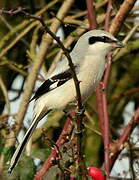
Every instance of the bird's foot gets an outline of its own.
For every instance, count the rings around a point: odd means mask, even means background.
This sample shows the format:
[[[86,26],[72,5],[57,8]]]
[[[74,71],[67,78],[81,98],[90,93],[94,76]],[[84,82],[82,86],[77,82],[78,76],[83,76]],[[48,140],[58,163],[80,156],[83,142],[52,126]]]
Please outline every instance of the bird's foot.
[[[78,110],[76,113],[77,116],[80,116],[84,114],[85,110],[85,106],[82,106],[82,107],[79,112]]]
[[[84,132],[85,128],[83,124],[81,125],[81,129],[80,130],[77,130],[77,129],[75,130],[75,134],[79,135],[78,134],[81,134],[82,135],[82,133]],[[76,127],[77,128],[77,127]]]
[[[102,91],[105,91],[106,88],[105,87],[104,81],[103,83],[101,80],[100,84]]]

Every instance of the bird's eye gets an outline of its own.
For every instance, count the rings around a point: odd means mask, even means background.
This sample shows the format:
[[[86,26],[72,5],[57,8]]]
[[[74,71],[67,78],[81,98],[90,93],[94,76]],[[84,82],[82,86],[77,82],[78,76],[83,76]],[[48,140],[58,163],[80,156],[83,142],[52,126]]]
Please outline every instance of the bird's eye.
[[[106,36],[102,36],[102,41],[105,43],[111,43],[116,41]]]
[[[90,45],[95,43],[96,42],[96,38],[97,37],[93,36],[89,38],[88,42]]]
[[[102,36],[102,40],[103,42],[107,42],[107,40],[110,39],[105,36]]]

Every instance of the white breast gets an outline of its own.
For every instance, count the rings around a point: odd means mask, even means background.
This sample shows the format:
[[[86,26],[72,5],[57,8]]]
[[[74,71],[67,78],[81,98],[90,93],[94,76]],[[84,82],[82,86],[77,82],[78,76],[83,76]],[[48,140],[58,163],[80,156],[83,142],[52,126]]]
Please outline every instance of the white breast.
[[[80,87],[82,94],[82,99],[85,100],[86,100],[87,97],[93,92],[100,81],[103,75],[105,68],[105,60],[101,58],[92,59],[94,58],[89,56],[88,58],[87,56],[84,64],[82,68],[82,71],[85,71],[80,74],[78,79],[81,81],[80,86]]]

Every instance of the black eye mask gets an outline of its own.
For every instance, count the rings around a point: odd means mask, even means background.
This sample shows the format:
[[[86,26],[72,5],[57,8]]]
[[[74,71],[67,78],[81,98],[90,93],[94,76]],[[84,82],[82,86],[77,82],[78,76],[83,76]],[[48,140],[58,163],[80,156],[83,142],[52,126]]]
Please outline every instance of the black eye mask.
[[[91,37],[90,37],[88,41],[90,45],[91,44],[95,44],[97,42],[112,43],[117,41],[114,40],[109,38],[110,37],[104,36],[93,36]]]

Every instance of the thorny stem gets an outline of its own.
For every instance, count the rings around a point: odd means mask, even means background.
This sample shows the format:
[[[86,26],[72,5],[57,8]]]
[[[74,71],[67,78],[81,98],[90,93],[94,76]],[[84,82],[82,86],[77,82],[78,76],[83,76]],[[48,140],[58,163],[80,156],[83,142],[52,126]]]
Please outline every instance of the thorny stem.
[[[41,180],[45,174],[53,164],[52,161],[55,160],[58,154],[58,152],[56,148],[55,147],[46,161],[45,161],[42,167],[39,172],[38,172],[34,178],[34,180]],[[72,120],[68,117],[67,116],[66,122],[62,131],[61,136],[60,134],[59,138],[56,143],[56,146],[59,148],[64,144],[67,139],[68,135],[70,135],[71,132],[73,127]]]

